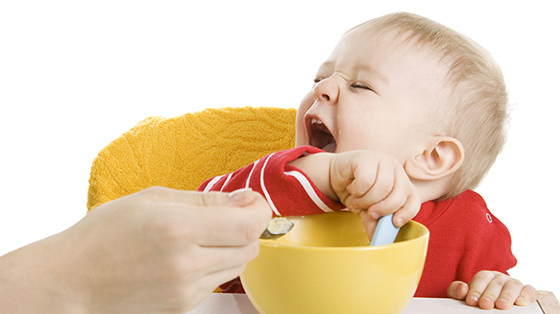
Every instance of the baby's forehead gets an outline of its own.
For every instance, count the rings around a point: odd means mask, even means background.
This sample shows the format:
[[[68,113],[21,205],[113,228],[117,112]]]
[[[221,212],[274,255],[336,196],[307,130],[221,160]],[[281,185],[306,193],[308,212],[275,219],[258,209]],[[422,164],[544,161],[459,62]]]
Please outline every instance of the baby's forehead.
[[[345,32],[326,64],[334,60],[343,60],[358,67],[363,65],[356,65],[357,61],[372,67],[383,75],[387,77],[397,68],[403,70],[407,68],[420,68],[449,83],[449,75],[454,59],[454,52],[448,54],[449,50],[446,44],[441,45],[429,38],[408,29],[395,26],[379,27],[371,27],[367,25],[362,25]]]
[[[343,36],[355,36],[365,41],[370,41],[382,37],[390,38],[395,45],[409,45],[421,47],[431,46],[435,42],[437,42],[437,37],[447,37],[452,30],[441,25],[428,20],[416,20],[413,22],[397,19],[392,21],[388,21],[382,19],[374,19],[361,24],[354,27],[345,32]]]
[[[357,60],[362,61],[362,64],[357,64],[356,67],[367,68],[369,64],[375,63],[378,64],[386,62],[388,58],[393,61],[403,58],[416,61],[418,63],[424,63],[428,62],[439,67],[443,65],[441,55],[429,45],[413,37],[409,32],[394,28],[378,28],[374,29],[363,27],[352,29],[344,34],[327,61],[321,66],[324,68],[330,68],[339,65],[339,62],[344,61],[351,63]]]
[[[340,42],[343,45],[349,45],[356,44],[374,46],[381,46],[385,49],[401,50],[405,50],[409,53],[430,51],[430,52],[434,53],[434,46],[430,41],[422,40],[422,36],[412,30],[396,26],[374,27],[363,24],[346,32],[343,36]]]

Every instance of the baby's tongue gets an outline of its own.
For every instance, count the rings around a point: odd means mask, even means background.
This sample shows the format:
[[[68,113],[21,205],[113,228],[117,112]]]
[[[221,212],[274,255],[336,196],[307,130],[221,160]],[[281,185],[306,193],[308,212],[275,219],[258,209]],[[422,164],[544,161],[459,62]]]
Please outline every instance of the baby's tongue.
[[[328,144],[322,148],[325,152],[327,152],[334,153],[336,149],[337,145],[336,146],[336,142],[332,142]]]

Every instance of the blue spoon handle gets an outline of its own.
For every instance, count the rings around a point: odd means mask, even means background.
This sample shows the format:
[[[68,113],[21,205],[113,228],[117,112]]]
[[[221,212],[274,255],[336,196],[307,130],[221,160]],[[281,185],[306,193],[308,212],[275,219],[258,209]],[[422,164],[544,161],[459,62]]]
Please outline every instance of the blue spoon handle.
[[[393,214],[391,214],[380,218],[377,225],[372,238],[370,246],[384,245],[394,243],[394,242],[399,231],[399,228],[395,227],[392,221],[393,219]]]

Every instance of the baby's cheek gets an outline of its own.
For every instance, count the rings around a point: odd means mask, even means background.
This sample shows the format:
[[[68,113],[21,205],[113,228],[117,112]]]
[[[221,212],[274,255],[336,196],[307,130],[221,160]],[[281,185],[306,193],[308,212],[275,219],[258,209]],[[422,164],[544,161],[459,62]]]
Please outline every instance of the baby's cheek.
[[[298,111],[298,112],[302,112],[305,113],[313,105],[314,101],[313,95],[313,91],[309,91],[303,98],[299,106]]]
[[[311,91],[305,95],[300,104],[297,112],[296,119],[296,131],[295,146],[302,146],[308,144],[308,139],[306,134],[304,117],[306,113],[313,104],[313,95]]]
[[[295,146],[297,147],[305,145],[309,144],[308,143],[307,137],[305,133],[305,128],[302,126],[298,126],[298,123],[296,123],[296,129]]]

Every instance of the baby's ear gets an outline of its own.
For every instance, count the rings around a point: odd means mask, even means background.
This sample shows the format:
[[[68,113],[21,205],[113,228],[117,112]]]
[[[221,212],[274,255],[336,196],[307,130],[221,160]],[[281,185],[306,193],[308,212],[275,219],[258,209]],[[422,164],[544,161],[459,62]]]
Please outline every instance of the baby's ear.
[[[407,160],[404,166],[409,177],[420,180],[436,180],[451,174],[455,172],[462,165],[464,158],[464,150],[462,144],[456,139],[451,137],[435,136],[430,142],[423,152]]]

